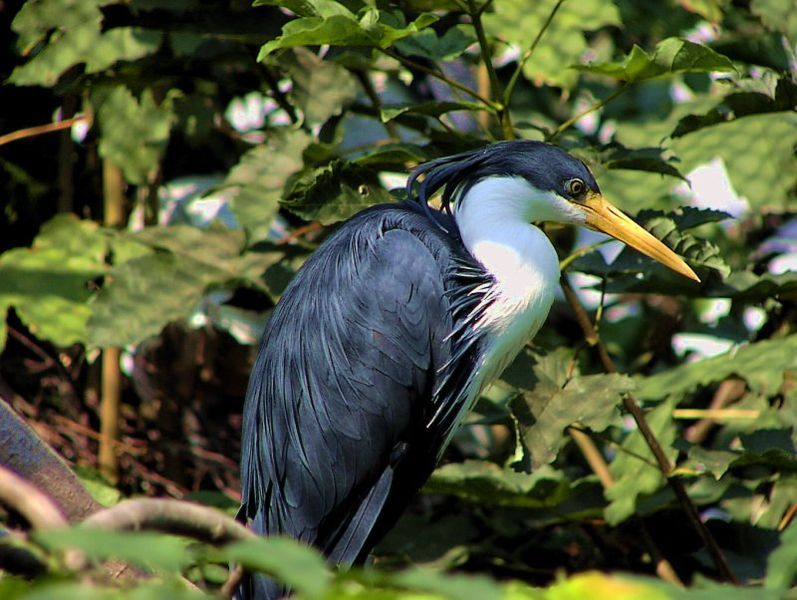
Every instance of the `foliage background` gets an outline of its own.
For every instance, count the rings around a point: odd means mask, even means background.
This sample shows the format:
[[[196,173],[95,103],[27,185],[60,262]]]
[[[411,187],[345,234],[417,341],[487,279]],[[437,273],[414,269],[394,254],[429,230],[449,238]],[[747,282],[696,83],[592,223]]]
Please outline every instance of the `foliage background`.
[[[653,430],[740,582],[780,595],[793,583],[796,561],[797,322],[795,318],[797,234],[796,10],[791,0],[633,2],[629,0],[382,2],[315,0],[213,0],[30,0],[2,2],[0,107],[0,315],[0,390],[110,503],[119,492],[194,499],[232,510],[237,502],[240,410],[258,333],[288,280],[337,223],[367,205],[393,200],[409,169],[425,160],[511,137],[552,140],[589,162],[607,196],[685,256],[704,281],[699,285],[682,280],[636,254],[574,231],[549,229],[564,266],[600,337],[586,335],[563,297],[542,332],[485,396],[425,490],[376,553],[373,572],[331,576],[315,557],[247,565],[283,576],[304,596],[441,594],[453,597],[577,597],[642,593],[676,598],[682,592],[651,580],[611,579],[596,574],[561,580],[562,574],[594,570],[654,574],[650,539],[696,595],[721,578],[620,401],[629,392],[643,405]],[[162,578],[129,593],[174,598],[173,576],[181,571],[212,591],[234,554],[181,553],[159,537],[124,558],[141,563],[163,543]],[[62,582],[0,580],[5,597],[85,588],[63,564],[52,568]],[[571,431],[588,431],[609,469],[602,472],[582,456]],[[409,565],[484,575],[476,579],[392,570]],[[599,348],[606,347],[622,375],[604,373]],[[34,537],[37,552],[57,554],[62,546]],[[100,559],[119,552],[119,540],[97,551]],[[19,130],[51,123],[40,135]]]

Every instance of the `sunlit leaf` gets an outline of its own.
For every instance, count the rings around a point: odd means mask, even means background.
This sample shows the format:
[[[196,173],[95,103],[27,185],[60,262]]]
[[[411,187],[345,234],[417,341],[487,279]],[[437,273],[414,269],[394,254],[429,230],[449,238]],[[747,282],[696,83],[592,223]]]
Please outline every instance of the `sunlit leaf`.
[[[458,57],[471,45],[475,43],[476,39],[470,27],[463,25],[457,25],[446,30],[442,35],[438,35],[433,29],[427,28],[397,42],[396,47],[403,55],[418,56],[431,60],[440,61],[449,61]]]
[[[562,501],[568,494],[570,486],[569,481],[559,472],[548,466],[544,466],[529,474],[502,468],[490,462],[473,460],[462,463],[449,464],[437,469],[423,488],[426,493],[447,493],[456,495],[470,501],[490,504],[531,508],[539,508],[553,506]]]
[[[550,380],[539,381],[534,390],[515,399],[512,404],[513,413],[518,420],[521,439],[530,453],[533,468],[552,462],[561,448],[568,439],[565,430],[570,425],[575,424],[599,431],[606,429],[614,418],[619,415],[618,406],[623,395],[635,387],[630,377],[616,374],[602,374],[573,377],[562,388]]]
[[[36,336],[62,346],[85,340],[87,335],[86,324],[91,312],[86,303],[91,295],[91,281],[106,272],[104,261],[108,245],[96,224],[90,221],[81,221],[70,215],[59,215],[44,225],[31,248],[16,248],[0,254],[0,348],[5,344],[5,313],[12,306],[19,317]]]
[[[149,174],[156,168],[166,147],[174,117],[171,107],[171,102],[165,101],[159,105],[155,102],[152,91],[148,89],[143,92],[140,99],[136,99],[130,91],[123,86],[116,86],[98,108],[98,116],[101,132],[99,151],[103,157],[121,168],[127,181],[138,184],[147,183]]]
[[[716,71],[725,72],[735,70],[728,58],[703,45],[677,38],[669,38],[660,42],[651,55],[636,44],[623,61],[598,64],[576,65],[575,68],[583,71],[612,77],[629,83],[682,72],[707,72]]]
[[[254,148],[245,153],[238,164],[232,168],[223,186],[232,188],[232,208],[239,222],[248,232],[253,242],[266,239],[278,209],[284,186],[290,176],[302,169],[304,164],[302,153],[311,141],[310,136],[302,130],[286,129],[276,129],[270,131],[265,143]]]

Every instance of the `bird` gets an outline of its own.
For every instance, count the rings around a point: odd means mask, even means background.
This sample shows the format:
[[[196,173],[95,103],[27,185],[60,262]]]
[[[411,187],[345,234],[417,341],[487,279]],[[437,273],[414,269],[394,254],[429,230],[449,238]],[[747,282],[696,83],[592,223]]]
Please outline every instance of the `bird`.
[[[530,140],[511,140],[423,163],[409,177],[404,201],[369,207],[346,221],[312,254],[285,290],[268,321],[250,377],[243,413],[241,470],[242,498],[239,517],[256,534],[289,536],[320,550],[330,563],[345,567],[362,563],[379,540],[386,534],[431,474],[458,427],[479,396],[544,324],[555,297],[561,271],[556,251],[538,224],[548,222],[578,225],[606,233],[690,279],[700,280],[683,259],[605,199],[587,165],[556,145]],[[265,599],[280,597],[286,591],[262,575],[243,581],[239,597]],[[428,202],[441,191],[439,210]]]

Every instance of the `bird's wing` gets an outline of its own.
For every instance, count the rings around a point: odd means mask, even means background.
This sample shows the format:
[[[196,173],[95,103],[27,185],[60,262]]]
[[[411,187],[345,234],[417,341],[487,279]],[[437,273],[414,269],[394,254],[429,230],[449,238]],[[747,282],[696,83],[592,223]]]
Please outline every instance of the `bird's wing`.
[[[319,546],[338,562],[355,561],[395,488],[393,466],[410,455],[424,461],[412,495],[429,473],[436,458],[436,432],[427,429],[433,410],[432,399],[437,367],[448,361],[452,325],[440,267],[446,251],[402,228],[371,230],[367,221],[340,231],[311,258],[286,291],[269,322],[250,382],[245,409],[242,468],[242,498],[246,515],[258,533],[284,533]],[[420,454],[411,452],[431,443]],[[413,472],[405,463],[401,472]]]

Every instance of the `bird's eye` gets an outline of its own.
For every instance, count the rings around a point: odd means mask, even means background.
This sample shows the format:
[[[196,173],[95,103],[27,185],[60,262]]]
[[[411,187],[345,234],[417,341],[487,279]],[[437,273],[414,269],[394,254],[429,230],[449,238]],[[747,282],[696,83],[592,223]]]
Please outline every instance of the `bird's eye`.
[[[586,185],[583,180],[578,178],[574,178],[567,181],[565,185],[565,188],[568,194],[572,197],[578,197],[585,193],[586,189]]]

